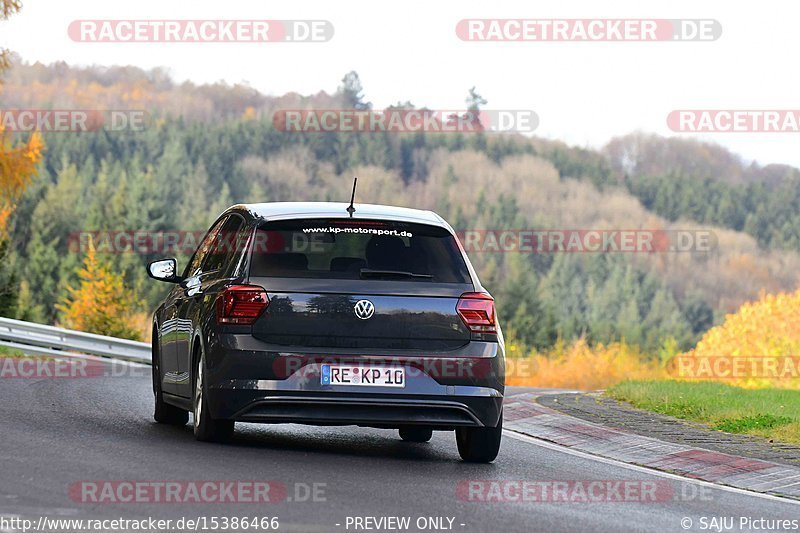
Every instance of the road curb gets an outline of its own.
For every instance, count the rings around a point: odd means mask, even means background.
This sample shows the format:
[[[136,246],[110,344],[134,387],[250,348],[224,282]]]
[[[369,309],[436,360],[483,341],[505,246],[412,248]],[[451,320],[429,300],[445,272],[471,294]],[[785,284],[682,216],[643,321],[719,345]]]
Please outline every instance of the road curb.
[[[504,427],[512,431],[595,455],[688,477],[756,492],[800,500],[800,468],[758,459],[754,459],[691,446],[667,442],[582,420],[538,404],[536,400],[539,393],[524,393],[507,397],[504,406]]]

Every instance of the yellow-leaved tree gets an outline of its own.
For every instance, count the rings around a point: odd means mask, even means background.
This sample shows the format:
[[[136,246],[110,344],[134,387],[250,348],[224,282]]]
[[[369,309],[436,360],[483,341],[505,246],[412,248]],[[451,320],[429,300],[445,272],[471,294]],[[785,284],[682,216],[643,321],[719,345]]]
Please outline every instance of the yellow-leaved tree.
[[[0,0],[0,19],[5,20],[9,18],[13,14],[18,12],[21,8],[21,4],[20,0]],[[9,54],[8,50],[0,50],[0,71],[7,69],[9,66]]]
[[[27,143],[15,143],[12,133],[5,130],[0,120],[0,241],[5,240],[8,221],[20,196],[36,172],[36,168],[42,156],[43,143],[39,134],[33,134]],[[21,7],[20,0],[0,0],[0,20],[5,20],[11,15],[19,11]],[[10,67],[8,50],[0,50],[0,74]]]
[[[696,357],[711,360],[722,357],[755,358],[764,358],[763,364],[765,369],[772,369],[773,374],[765,372],[763,376],[753,377],[741,377],[724,381],[737,385],[747,387],[776,386],[788,388],[800,388],[800,379],[796,376],[800,370],[793,362],[800,352],[800,290],[793,293],[761,294],[759,300],[745,303],[734,313],[727,315],[723,323],[707,331],[694,349],[686,353],[682,357]],[[771,364],[765,359],[775,359]]]
[[[77,271],[80,282],[79,287],[68,287],[68,294],[57,308],[61,313],[61,321],[65,327],[92,333],[136,340],[141,340],[141,333],[136,326],[137,318],[135,309],[139,303],[135,298],[132,291],[125,287],[122,277],[114,272],[98,258],[93,244],[90,240],[82,268]]]
[[[38,134],[33,134],[27,143],[20,145],[15,145],[11,134],[4,131],[0,123],[0,241],[6,236],[6,231],[9,218],[13,212],[17,201],[36,172],[36,168],[41,158],[43,144]]]

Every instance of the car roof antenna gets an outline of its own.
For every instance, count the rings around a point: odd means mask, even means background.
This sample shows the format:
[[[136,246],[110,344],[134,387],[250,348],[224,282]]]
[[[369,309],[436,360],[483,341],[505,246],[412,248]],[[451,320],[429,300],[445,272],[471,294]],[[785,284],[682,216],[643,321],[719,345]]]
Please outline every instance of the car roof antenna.
[[[350,215],[351,219],[353,216],[353,214],[356,210],[354,206],[354,201],[356,190],[357,181],[357,177],[354,177],[354,181],[350,204],[346,210]]]

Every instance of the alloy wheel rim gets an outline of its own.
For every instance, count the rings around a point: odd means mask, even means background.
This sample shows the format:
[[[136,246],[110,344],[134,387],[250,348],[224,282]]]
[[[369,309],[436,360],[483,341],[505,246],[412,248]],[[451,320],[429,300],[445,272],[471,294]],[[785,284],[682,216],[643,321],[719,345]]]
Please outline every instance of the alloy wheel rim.
[[[202,412],[202,391],[203,387],[202,385],[203,381],[202,358],[198,365],[198,366],[195,395],[194,416],[194,425],[199,427],[199,422]]]

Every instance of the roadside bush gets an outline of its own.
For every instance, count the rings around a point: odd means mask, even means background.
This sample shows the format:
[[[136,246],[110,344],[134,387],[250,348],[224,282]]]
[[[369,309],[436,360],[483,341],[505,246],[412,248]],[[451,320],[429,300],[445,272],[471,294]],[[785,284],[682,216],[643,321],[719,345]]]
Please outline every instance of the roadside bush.
[[[649,357],[636,346],[621,342],[591,346],[582,338],[567,344],[560,341],[550,350],[530,353],[527,357],[508,357],[506,385],[577,389],[588,390],[603,389],[628,379],[657,379],[667,377],[657,359]],[[514,345],[509,345],[509,354],[515,353]]]

